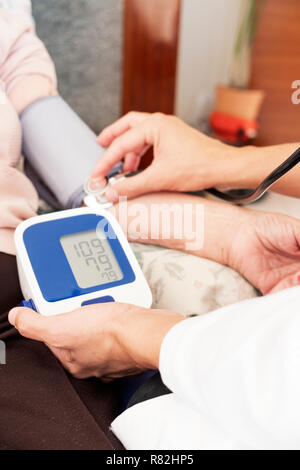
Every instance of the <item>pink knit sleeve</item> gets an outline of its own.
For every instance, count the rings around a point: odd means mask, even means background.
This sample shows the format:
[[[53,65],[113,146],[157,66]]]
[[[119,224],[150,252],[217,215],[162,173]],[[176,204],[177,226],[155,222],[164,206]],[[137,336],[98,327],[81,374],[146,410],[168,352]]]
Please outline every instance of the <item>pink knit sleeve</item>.
[[[21,146],[21,129],[19,119],[15,109],[8,97],[16,84],[19,80],[31,75],[47,77],[56,89],[56,77],[54,65],[44,45],[37,37],[30,17],[24,13],[14,13],[0,8],[0,251],[15,254],[13,235],[15,229],[20,222],[35,215],[38,207],[38,196],[31,182],[20,172],[12,167],[19,158]]]
[[[22,173],[15,169],[0,161],[0,251],[10,254],[15,254],[15,249],[13,236],[15,229],[19,223],[28,218],[35,216],[38,206],[38,197],[36,192],[30,181]]]
[[[29,75],[38,75],[46,77],[53,83],[55,89],[57,85],[55,67],[45,47],[36,35],[33,23],[28,15],[24,14],[10,12],[0,8],[0,80],[5,83],[6,93],[9,94],[19,79]]]

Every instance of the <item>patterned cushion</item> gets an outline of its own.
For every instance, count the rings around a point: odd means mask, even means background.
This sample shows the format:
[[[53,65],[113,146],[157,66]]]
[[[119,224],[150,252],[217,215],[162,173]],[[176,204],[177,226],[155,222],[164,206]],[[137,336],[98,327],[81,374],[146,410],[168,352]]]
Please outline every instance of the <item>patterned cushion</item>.
[[[135,253],[153,293],[153,308],[161,308],[176,311],[186,316],[202,314],[232,303],[259,295],[254,287],[235,271],[229,268],[212,261],[176,251],[148,245],[133,243],[131,245]]]

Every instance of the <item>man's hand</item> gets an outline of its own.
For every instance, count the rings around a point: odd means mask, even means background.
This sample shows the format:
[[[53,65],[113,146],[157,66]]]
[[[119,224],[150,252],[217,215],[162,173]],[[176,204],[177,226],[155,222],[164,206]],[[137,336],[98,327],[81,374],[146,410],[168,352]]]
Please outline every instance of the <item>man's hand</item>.
[[[102,131],[98,138],[99,144],[108,148],[105,154],[97,164],[92,174],[91,186],[101,187],[107,174],[117,162],[124,158],[124,171],[135,171],[138,167],[141,158],[149,147],[153,147],[154,159],[151,165],[144,171],[138,175],[124,180],[114,185],[106,194],[107,199],[117,203],[119,195],[126,195],[129,199],[146,193],[160,191],[188,191],[199,190],[219,185],[230,185],[235,175],[240,175],[241,158],[239,150],[206,136],[192,128],[176,117],[158,113],[152,114],[131,112],[120,119]]]
[[[136,374],[144,370],[158,368],[160,348],[164,337],[171,327],[185,318],[180,315],[169,311],[146,309],[126,304],[108,303],[87,306],[68,313],[50,317],[44,317],[30,309],[18,307],[12,310],[9,315],[9,321],[25,337],[44,342],[69,372],[77,378],[98,377],[105,381],[124,376]]]

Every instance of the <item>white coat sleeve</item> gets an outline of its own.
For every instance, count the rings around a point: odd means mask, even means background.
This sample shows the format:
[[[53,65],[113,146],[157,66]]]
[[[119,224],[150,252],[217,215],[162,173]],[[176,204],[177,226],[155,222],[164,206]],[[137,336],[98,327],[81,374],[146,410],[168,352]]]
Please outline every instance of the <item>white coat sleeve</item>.
[[[164,382],[174,394],[195,410],[208,416],[223,430],[233,436],[239,437],[251,447],[279,447],[298,448],[300,431],[300,286],[279,293],[246,301],[225,307],[212,313],[183,321],[171,329],[163,341],[160,356],[160,371]]]

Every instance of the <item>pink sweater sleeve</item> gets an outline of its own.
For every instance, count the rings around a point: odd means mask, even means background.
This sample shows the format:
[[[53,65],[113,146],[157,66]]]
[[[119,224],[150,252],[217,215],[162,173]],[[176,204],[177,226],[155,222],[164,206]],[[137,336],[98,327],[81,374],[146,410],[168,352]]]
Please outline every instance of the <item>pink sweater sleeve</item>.
[[[18,224],[24,220],[35,215],[38,207],[38,196],[33,186],[26,176],[12,166],[16,164],[21,152],[21,128],[19,119],[17,113],[8,99],[0,90],[0,252],[5,252],[11,254],[15,254],[15,250],[13,237],[14,231]]]
[[[0,8],[0,251],[15,254],[13,235],[15,229],[20,222],[35,215],[38,207],[38,196],[30,181],[20,172],[13,168],[20,156],[21,144],[21,128],[18,116],[7,96],[19,80],[29,75],[38,75],[46,77],[56,86],[56,77],[54,65],[42,42],[36,36],[33,25],[29,16],[21,13],[13,13]]]
[[[4,84],[7,94],[9,94],[17,81],[25,76],[32,75],[40,75],[48,78],[53,84],[55,88],[57,87],[55,68],[53,63],[45,47],[36,35],[33,23],[28,15],[24,14],[10,12],[0,8],[0,79]]]
[[[33,186],[26,176],[17,170],[0,161],[0,252],[4,252],[10,254],[15,254],[15,248],[13,235],[16,227],[25,219],[35,216],[38,208],[38,196]]]

